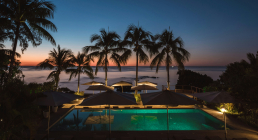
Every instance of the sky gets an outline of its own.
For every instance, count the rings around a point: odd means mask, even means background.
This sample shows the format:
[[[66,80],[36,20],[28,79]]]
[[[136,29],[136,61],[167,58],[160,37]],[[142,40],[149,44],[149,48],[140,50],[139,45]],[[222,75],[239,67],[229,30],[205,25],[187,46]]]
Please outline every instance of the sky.
[[[246,58],[246,53],[252,53],[256,54],[258,50],[258,0],[236,0],[232,1],[220,0],[211,1],[203,0],[96,0],[92,1],[78,0],[54,0],[53,2],[56,6],[54,17],[51,21],[57,26],[58,32],[53,32],[49,31],[61,48],[71,49],[76,55],[84,46],[95,45],[89,41],[92,34],[98,34],[101,28],[109,29],[109,31],[115,31],[123,38],[128,25],[133,24],[137,26],[139,21],[139,26],[143,27],[146,31],[150,31],[153,35],[162,33],[162,30],[170,28],[175,36],[183,39],[185,49],[189,51],[191,55],[189,62],[185,62],[185,66],[225,66],[233,62],[239,61]],[[48,52],[55,47],[45,40],[41,45],[35,48],[30,45],[28,49],[22,54],[21,65],[26,66],[34,66],[48,57]],[[135,66],[136,60],[135,54],[133,54],[128,62],[126,66]],[[11,48],[11,42],[5,42],[6,48]],[[21,53],[19,46],[16,51]],[[149,66],[148,62],[145,66]],[[145,64],[138,64],[142,66]]]

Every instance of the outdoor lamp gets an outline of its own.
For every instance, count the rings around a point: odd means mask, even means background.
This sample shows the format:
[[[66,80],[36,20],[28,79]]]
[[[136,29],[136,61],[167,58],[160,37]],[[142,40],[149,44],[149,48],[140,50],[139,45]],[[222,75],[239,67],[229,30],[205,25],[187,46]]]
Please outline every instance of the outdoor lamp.
[[[221,108],[221,110],[223,113],[227,110],[225,108]]]
[[[226,122],[226,118],[225,113],[226,109],[225,108],[221,108],[222,113],[223,111],[225,126],[224,124],[225,130],[225,139],[227,140],[227,135]]]

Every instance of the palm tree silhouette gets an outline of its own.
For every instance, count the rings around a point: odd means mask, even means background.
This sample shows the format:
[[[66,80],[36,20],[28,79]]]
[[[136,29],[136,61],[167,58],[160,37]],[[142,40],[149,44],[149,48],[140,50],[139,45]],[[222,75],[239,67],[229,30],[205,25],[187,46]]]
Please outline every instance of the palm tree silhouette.
[[[50,2],[42,0],[2,0],[0,4],[1,10],[0,9],[1,20],[0,24],[5,28],[9,28],[12,33],[13,37],[12,42],[13,40],[13,48],[11,56],[11,61],[9,71],[9,79],[12,75],[12,71],[15,60],[14,58],[18,42],[19,41],[22,46],[22,51],[26,50],[28,46],[28,42],[31,42],[33,46],[37,46],[41,44],[43,38],[50,42],[54,45],[57,45],[54,39],[46,29],[50,29],[52,31],[57,31],[56,26],[48,19],[52,19],[54,16],[55,5]]]
[[[149,62],[149,58],[145,52],[144,52],[143,48],[147,49],[149,51],[150,55],[151,56],[156,53],[157,49],[156,51],[154,47],[153,48],[153,44],[150,40],[152,37],[151,33],[141,28],[143,27],[136,27],[135,25],[131,24],[130,26],[129,24],[127,31],[125,32],[125,36],[123,42],[122,41],[122,46],[126,46],[133,47],[133,50],[136,54],[136,87],[138,84],[138,65],[139,61],[141,63],[147,64],[145,63]],[[126,62],[129,58],[130,55],[127,55],[123,57],[121,55],[121,60],[122,62]],[[137,90],[135,93],[137,94]]]
[[[159,49],[162,49],[154,58],[151,63],[151,67],[152,69],[155,65],[157,74],[158,72],[159,67],[164,61],[166,65],[167,77],[167,82],[168,90],[170,90],[169,71],[170,66],[172,63],[172,57],[173,57],[176,63],[177,65],[178,63],[178,69],[184,69],[184,62],[189,60],[190,54],[185,48],[184,50],[184,45],[183,40],[179,37],[178,37],[174,39],[174,35],[173,35],[172,31],[163,30],[162,34],[159,34],[155,35],[155,39],[158,41],[155,43],[155,47]]]
[[[101,29],[100,31],[101,35],[95,34],[92,35],[90,40],[92,44],[92,42],[96,41],[96,42],[94,46],[87,46],[83,47],[83,52],[89,55],[90,58],[94,58],[97,57],[98,59],[96,66],[95,75],[97,74],[99,65],[100,66],[102,66],[105,71],[105,84],[107,87],[107,74],[109,62],[108,59],[108,55],[110,56],[109,59],[113,61],[117,66],[120,72],[121,70],[120,60],[120,56],[118,53],[123,51],[123,49],[119,47],[120,36],[115,32],[106,32],[105,29]],[[93,51],[92,53],[88,54],[89,51]]]
[[[52,50],[54,51],[50,51],[49,56],[49,58],[44,60],[44,61],[37,64],[37,67],[44,69],[48,68],[51,69],[56,69],[50,73],[47,78],[47,80],[51,78],[53,78],[55,80],[56,86],[56,90],[57,92],[58,84],[60,79],[59,76],[61,72],[61,71],[65,70],[69,67],[73,67],[74,66],[71,61],[70,58],[72,54],[72,51],[68,49],[61,49],[60,46],[59,44],[57,50],[55,49]]]
[[[70,73],[70,76],[69,81],[70,81],[72,77],[76,77],[78,74],[78,88],[77,92],[79,93],[80,77],[80,73],[85,74],[92,79],[94,78],[94,77],[92,73],[93,71],[90,65],[90,58],[84,53],[82,53],[78,52],[77,56],[71,55],[71,61],[73,64],[78,65],[76,69],[66,69],[66,73]]]

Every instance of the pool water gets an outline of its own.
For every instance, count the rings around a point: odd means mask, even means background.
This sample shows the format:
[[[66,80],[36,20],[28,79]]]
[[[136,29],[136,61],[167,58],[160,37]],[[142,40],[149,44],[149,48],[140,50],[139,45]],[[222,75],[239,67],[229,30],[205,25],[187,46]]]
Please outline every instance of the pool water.
[[[110,109],[111,129],[113,131],[161,131],[167,130],[167,109]],[[107,109],[73,109],[67,116],[62,119],[51,128],[50,131],[105,131],[109,130],[109,110]],[[197,109],[169,109],[168,113],[169,123],[169,130],[224,130],[224,123],[201,110]]]

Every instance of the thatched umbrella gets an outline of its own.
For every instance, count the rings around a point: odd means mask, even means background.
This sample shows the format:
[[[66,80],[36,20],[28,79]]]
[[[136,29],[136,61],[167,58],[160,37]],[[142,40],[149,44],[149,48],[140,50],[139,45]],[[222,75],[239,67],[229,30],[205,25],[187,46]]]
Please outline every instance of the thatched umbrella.
[[[132,83],[126,82],[124,81],[120,81],[120,82],[115,83],[111,86],[121,86],[122,88],[122,94],[123,92],[123,86],[132,86]]]
[[[48,125],[48,139],[49,137],[49,131],[50,115],[50,106],[57,106],[61,105],[65,103],[68,103],[76,99],[78,99],[82,97],[80,96],[79,96],[71,94],[61,92],[57,92],[52,91],[48,92],[44,92],[43,94],[47,96],[44,97],[41,97],[36,99],[34,102],[38,105],[45,106],[49,106],[49,110]]]
[[[156,87],[147,85],[141,85],[132,87],[131,86],[131,90],[146,90],[147,93],[147,90],[158,90]]]
[[[106,90],[114,90],[114,87],[107,86],[103,85],[94,85],[96,86],[91,86],[86,89],[87,90],[99,90],[97,91]]]
[[[101,82],[91,81],[93,82],[88,82],[80,85],[103,85],[105,84]]]
[[[157,84],[158,83],[154,83],[147,81],[142,81],[144,82],[140,82],[136,85],[142,85],[155,86],[156,88]]]
[[[91,81],[93,82],[88,82],[80,85],[103,85],[105,84],[101,82]],[[94,90],[93,93],[94,95]]]

